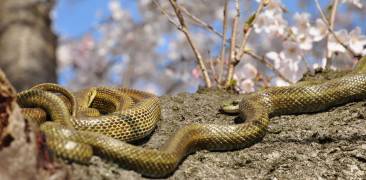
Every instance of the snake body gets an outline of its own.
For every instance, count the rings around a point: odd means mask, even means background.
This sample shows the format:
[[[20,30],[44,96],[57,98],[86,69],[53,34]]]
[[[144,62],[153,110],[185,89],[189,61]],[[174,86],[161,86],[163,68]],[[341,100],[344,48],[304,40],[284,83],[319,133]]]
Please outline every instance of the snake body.
[[[261,140],[264,136],[271,116],[287,114],[302,113],[321,111],[333,106],[366,98],[366,74],[355,72],[343,77],[327,81],[323,83],[306,84],[300,84],[287,87],[277,87],[265,89],[254,93],[244,95],[240,102],[238,111],[245,120],[243,124],[227,125],[205,124],[191,124],[180,129],[164,143],[160,149],[148,149],[132,145],[122,141],[135,139],[151,132],[160,115],[160,107],[155,96],[137,91],[110,88],[114,91],[132,92],[134,101],[143,99],[127,110],[119,110],[99,116],[79,116],[64,105],[55,107],[53,102],[61,102],[60,98],[52,93],[36,88],[19,93],[18,102],[24,107],[42,107],[50,114],[55,122],[46,122],[41,125],[41,129],[46,136],[49,147],[59,155],[74,160],[83,162],[88,160],[94,153],[109,157],[125,168],[134,170],[146,176],[155,177],[165,177],[172,174],[186,156],[196,151],[204,149],[214,151],[224,151],[245,148]],[[61,118],[70,118],[71,123],[64,122]],[[99,104],[106,104],[101,97]],[[140,119],[149,121],[141,124]],[[59,112],[60,107],[64,112]],[[128,138],[129,134],[133,138]],[[115,133],[123,133],[118,135]]]

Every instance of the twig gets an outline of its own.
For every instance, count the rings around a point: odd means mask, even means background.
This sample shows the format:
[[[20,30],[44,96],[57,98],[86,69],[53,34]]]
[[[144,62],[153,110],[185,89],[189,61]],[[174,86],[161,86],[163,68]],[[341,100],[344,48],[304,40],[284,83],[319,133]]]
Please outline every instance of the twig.
[[[357,57],[360,55],[358,55],[347,45],[338,38],[338,37],[332,29],[328,28],[328,30],[339,44],[349,52],[347,53],[350,53],[352,57]]]
[[[269,0],[262,0],[259,5],[255,13],[255,14],[250,17],[249,18],[244,25],[243,30],[244,35],[243,40],[240,46],[239,51],[239,52],[236,57],[235,56],[236,61],[240,61],[240,60],[244,54],[246,45],[248,41],[250,34],[253,28],[253,24],[257,21],[257,18],[262,11],[265,6],[269,3]]]
[[[336,0],[333,0],[331,12],[328,20],[329,25],[329,29],[333,30],[334,29],[334,25],[335,19],[338,3],[340,1]],[[330,66],[333,53],[328,49],[328,46],[326,46],[326,68],[328,69]],[[327,38],[327,42],[329,42],[331,36],[328,33]]]
[[[245,23],[243,27],[243,33],[244,33],[242,42],[238,51],[236,52],[235,48],[234,50],[235,52],[235,56],[232,58],[230,58],[230,62],[229,65],[227,78],[226,83],[226,85],[229,85],[234,73],[234,69],[237,64],[238,64],[245,53],[245,48],[252,30],[254,22],[255,23],[257,19],[257,18],[262,11],[265,6],[271,1],[268,0],[262,0],[259,5],[255,13],[251,16],[248,19]]]
[[[211,81],[208,74],[206,67],[203,61],[203,59],[201,55],[193,41],[191,37],[183,16],[180,8],[178,4],[177,5],[177,0],[169,0],[170,3],[173,8],[178,19],[180,23],[181,27],[181,32],[183,32],[187,39],[187,40],[191,47],[193,51],[196,58],[198,64],[202,72],[203,77],[206,85],[206,87],[211,87]]]
[[[167,17],[169,22],[175,26],[176,26],[178,30],[182,31],[182,29],[181,25],[180,25],[176,22],[175,21],[163,7],[161,7],[161,5],[155,0],[153,0],[153,2],[161,12],[162,13]]]
[[[209,62],[209,66],[211,70],[213,79],[217,82],[218,76],[217,78],[217,74],[214,66],[214,61],[213,63],[214,60],[210,58]]]
[[[236,34],[237,30],[238,20],[240,16],[240,9],[239,0],[235,0],[235,4],[236,14],[233,19],[232,24],[232,28],[230,46],[230,54],[228,66],[228,70],[226,80],[225,86],[227,87],[231,85],[232,77],[233,79],[234,69],[234,64],[233,62],[235,58],[236,48]]]
[[[207,58],[208,65],[207,63],[209,70],[210,70],[212,79],[216,82],[217,82],[218,76],[217,78],[217,73],[215,67],[216,61],[213,57],[212,59],[211,52],[209,49],[207,53],[209,58]]]
[[[196,21],[195,21],[196,23],[204,28],[205,28],[209,31],[210,31],[219,37],[222,38],[224,37],[223,33],[221,33],[214,29],[213,27],[202,20],[195,16]],[[164,14],[168,19],[168,21],[172,24],[177,27],[178,30],[181,30],[182,27],[177,23],[174,20],[165,9],[161,7],[159,3],[155,0],[153,0],[153,2],[158,9],[159,7],[160,12]],[[189,18],[189,15],[194,16],[186,10],[188,12],[184,12],[188,15]],[[228,39],[227,38],[225,43],[230,43]],[[195,20],[192,17],[190,18],[193,20]],[[240,48],[238,47],[240,46],[236,45],[237,48]],[[224,0],[226,1],[228,0]]]
[[[266,88],[270,87],[270,78],[266,76],[263,72],[258,72],[257,76],[256,77],[256,81],[258,82],[262,82],[262,87]]]
[[[220,86],[222,76],[224,71],[225,53],[226,47],[227,25],[227,12],[228,0],[225,0],[223,14],[223,35],[222,39],[221,48],[219,59],[219,67],[218,80]]]
[[[322,18],[322,21],[329,27],[328,19],[327,18],[321,7],[321,6],[318,0],[314,0],[317,8]]]
[[[283,75],[282,74],[281,72],[276,69],[272,63],[268,62],[264,56],[260,56],[250,51],[245,50],[245,54],[246,54],[252,57],[252,58],[257,60],[266,66],[274,72],[274,74],[275,74],[282,79],[288,83],[292,84],[292,82]]]
[[[214,29],[213,26],[212,26],[209,24],[200,19],[188,11],[185,7],[181,5],[180,8],[188,17],[199,25],[202,26],[202,27],[207,29],[212,32],[218,36],[222,38],[223,36],[224,35]]]
[[[328,42],[331,34],[337,42],[350,53],[353,57],[357,57],[357,55],[350,47],[340,40],[336,34],[335,33],[333,29],[332,27],[331,29],[330,23],[327,18],[325,14],[321,8],[320,4],[318,0],[315,0],[316,5],[318,10],[320,13],[322,18],[321,18],[323,22],[327,25],[328,30],[330,34],[327,38],[327,40]],[[327,57],[326,68],[330,66],[330,59],[328,62],[328,54],[330,53],[327,46]],[[334,23],[333,21],[333,25],[334,27]],[[330,58],[331,60],[331,57]]]

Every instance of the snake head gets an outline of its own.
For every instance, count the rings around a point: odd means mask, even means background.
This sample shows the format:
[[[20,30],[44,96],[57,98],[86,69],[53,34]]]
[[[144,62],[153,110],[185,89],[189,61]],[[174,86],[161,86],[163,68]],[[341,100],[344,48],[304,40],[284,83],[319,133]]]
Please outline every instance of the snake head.
[[[92,89],[88,91],[87,96],[87,104],[88,106],[86,107],[90,107],[93,101],[97,94],[97,90],[94,88],[92,88]]]
[[[224,101],[220,108],[220,110],[226,113],[231,114],[235,114],[239,113],[239,100],[232,100],[230,101]]]

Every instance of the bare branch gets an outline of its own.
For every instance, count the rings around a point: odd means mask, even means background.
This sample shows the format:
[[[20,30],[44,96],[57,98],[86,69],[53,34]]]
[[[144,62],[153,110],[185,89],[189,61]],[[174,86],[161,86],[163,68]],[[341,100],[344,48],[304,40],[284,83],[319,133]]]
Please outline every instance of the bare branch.
[[[245,53],[245,48],[247,43],[254,24],[256,22],[257,18],[262,11],[265,6],[269,3],[269,0],[262,0],[259,5],[255,13],[251,16],[248,19],[243,26],[243,33],[244,33],[242,42],[238,51],[236,51],[236,48],[233,49],[235,52],[233,57],[230,57],[230,61],[229,65],[227,78],[226,83],[226,85],[229,85],[234,73],[234,69],[236,65],[240,62],[240,60]]]
[[[207,29],[212,32],[218,36],[222,38],[223,35],[219,32],[214,29],[213,26],[212,26],[209,24],[200,19],[188,11],[185,7],[181,6],[180,7],[182,11],[183,12],[192,20],[202,27]]]
[[[236,14],[232,22],[232,28],[230,46],[230,54],[228,66],[228,70],[226,80],[225,86],[227,87],[230,86],[232,78],[233,78],[234,70],[234,66],[235,66],[233,62],[235,58],[236,48],[236,35],[238,23],[238,20],[240,16],[240,8],[239,1],[237,0],[235,0],[235,4]]]
[[[176,22],[175,21],[163,7],[162,8],[158,1],[157,0],[153,0],[154,5],[157,6],[157,7],[161,12],[163,14],[167,17],[169,22],[175,26],[177,27],[177,29],[181,31],[182,29],[181,25],[180,25]]]
[[[227,29],[227,16],[228,4],[228,0],[225,0],[223,14],[223,35],[222,40],[220,54],[219,59],[219,66],[218,81],[220,85],[221,80],[224,70],[225,55],[226,45],[227,37],[226,39]]]
[[[328,20],[325,14],[322,9],[318,0],[315,0],[315,3],[319,12],[320,12],[322,19],[322,21],[328,25],[329,28],[329,26]]]
[[[217,75],[214,64],[214,61],[216,60],[210,59],[208,63],[209,63],[209,66],[211,70],[213,79],[214,79],[216,82],[218,78]]]
[[[321,8],[320,4],[318,0],[315,0],[316,5],[319,12],[320,12],[322,21],[326,24],[329,32],[330,33],[327,38],[327,42],[328,42],[331,35],[335,38],[334,39],[354,57],[356,57],[358,56],[350,47],[340,40],[336,34],[335,33],[328,20],[328,19],[325,14]],[[327,54],[326,59],[327,57],[326,67],[327,69],[330,65],[331,55],[327,46]],[[332,2],[335,3],[336,0]],[[334,21],[333,24],[332,26],[334,26]],[[329,61],[328,59],[329,56]]]
[[[169,0],[170,3],[173,8],[178,19],[180,23],[181,27],[181,32],[183,32],[187,39],[187,40],[191,47],[193,51],[196,58],[198,64],[202,72],[203,77],[206,84],[206,87],[211,87],[211,81],[208,74],[206,67],[203,61],[203,59],[201,55],[193,41],[190,34],[181,11],[181,9],[177,3],[177,0]]]
[[[243,40],[241,44],[237,55],[235,58],[236,61],[240,61],[245,52],[245,48],[249,38],[251,32],[253,28],[253,24],[256,22],[257,18],[262,11],[265,6],[269,3],[269,0],[262,0],[259,5],[255,13],[255,14],[248,18],[248,19],[244,25],[243,27],[243,31],[244,35]]]
[[[333,0],[331,11],[328,21],[329,27],[328,25],[329,29],[333,30],[334,29],[334,25],[335,19],[338,3],[340,1],[336,0]],[[326,46],[326,68],[329,68],[331,64],[331,61],[333,53],[328,49],[328,46]],[[327,37],[327,42],[329,42],[331,35],[328,34]]]

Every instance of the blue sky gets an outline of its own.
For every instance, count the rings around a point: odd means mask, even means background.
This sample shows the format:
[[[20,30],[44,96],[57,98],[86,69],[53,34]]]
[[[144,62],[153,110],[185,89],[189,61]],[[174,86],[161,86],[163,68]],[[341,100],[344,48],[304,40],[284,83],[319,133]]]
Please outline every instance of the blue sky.
[[[55,8],[55,13],[56,15],[54,23],[54,28],[56,32],[60,35],[67,37],[71,37],[80,36],[87,31],[97,23],[97,12],[104,13],[108,13],[108,9],[106,1],[94,0],[87,0],[89,1],[83,0],[79,1],[65,0],[59,0]]]
[[[56,32],[60,35],[64,37],[79,37],[84,33],[90,31],[96,24],[100,20],[104,17],[109,16],[108,4],[108,0],[80,0],[76,1],[72,0],[58,0],[55,9],[55,13],[56,17],[54,23],[54,28]],[[121,0],[121,4],[123,8],[128,9],[132,14],[136,21],[140,20],[138,9],[136,5],[136,1],[125,0]],[[297,1],[291,0],[283,0],[284,4],[292,11],[298,10],[297,5]]]
[[[55,8],[55,12],[54,29],[58,34],[64,37],[79,37],[85,33],[90,32],[103,17],[107,17],[110,15],[108,7],[108,0],[80,0],[76,1],[72,0],[58,0]],[[128,9],[132,13],[133,17],[136,21],[140,20],[141,18],[138,12],[138,9],[136,5],[136,1],[125,0],[121,0],[121,4],[123,5],[123,8]]]
[[[77,0],[79,1],[71,0],[58,0],[55,9],[54,30],[60,35],[64,37],[79,37],[86,32],[96,32],[91,31],[93,27],[97,24],[97,22],[108,16],[110,14],[108,8],[108,0]],[[311,5],[304,9],[300,9],[298,6],[299,1],[293,0],[282,0],[282,2],[289,11],[289,16],[293,13],[298,11],[300,12],[305,11],[310,13],[314,13],[318,14],[314,1],[309,1]],[[127,9],[132,13],[133,17],[137,21],[141,20],[136,3],[136,1],[126,0],[121,0],[121,4],[122,8]],[[319,0],[323,8],[331,1],[328,0]],[[344,10],[344,6],[342,6]]]

